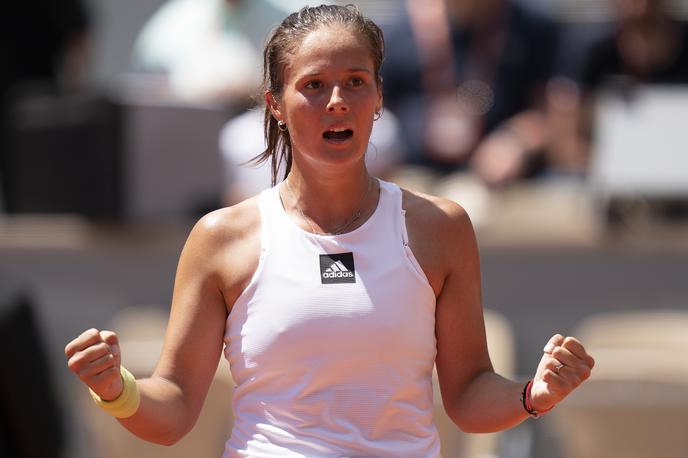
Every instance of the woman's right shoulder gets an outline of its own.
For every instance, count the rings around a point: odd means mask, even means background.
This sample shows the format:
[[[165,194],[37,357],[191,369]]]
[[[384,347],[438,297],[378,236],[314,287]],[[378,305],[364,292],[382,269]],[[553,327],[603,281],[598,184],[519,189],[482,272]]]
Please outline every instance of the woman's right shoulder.
[[[187,243],[199,244],[203,247],[213,251],[244,241],[254,239],[260,230],[261,222],[260,212],[258,204],[259,196],[255,196],[237,204],[212,211],[206,214],[198,220],[191,231]]]
[[[201,291],[220,291],[225,305],[228,310],[249,282],[259,263],[261,244],[261,221],[258,203],[258,198],[252,198],[233,206],[216,210],[201,217],[190,232],[182,250],[177,271],[176,284],[183,285],[182,290],[192,291],[194,287]]]

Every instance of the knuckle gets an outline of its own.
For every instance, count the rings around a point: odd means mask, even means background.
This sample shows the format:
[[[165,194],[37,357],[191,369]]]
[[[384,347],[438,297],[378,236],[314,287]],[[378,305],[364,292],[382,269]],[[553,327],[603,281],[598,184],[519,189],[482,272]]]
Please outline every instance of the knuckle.
[[[74,372],[77,372],[79,369],[79,362],[77,358],[73,357],[68,360],[67,365],[70,370]]]
[[[552,356],[556,357],[554,358],[559,358],[563,356],[565,354],[565,350],[563,347],[557,346],[552,352]]]
[[[99,331],[95,328],[91,328],[86,331],[85,331],[83,335],[85,338],[92,339],[100,336]]]
[[[92,350],[93,350],[99,354],[104,354],[109,353],[109,347],[106,343],[102,342],[100,342],[92,346]]]
[[[104,331],[100,331],[100,335],[103,340],[109,340],[111,344],[112,343],[115,343],[117,340],[117,335],[114,331],[108,330],[102,330]]]
[[[575,337],[570,336],[565,338],[563,344],[564,347],[572,350],[573,351],[583,351],[583,347],[580,343]]]
[[[104,356],[108,353],[108,346],[102,343],[99,343],[92,345],[85,350],[84,351],[84,356],[87,360],[91,361],[95,360]]]
[[[591,375],[591,370],[587,368],[584,368],[582,371],[581,376],[582,380],[587,380]]]
[[[80,353],[76,353],[72,358],[71,357],[73,366],[79,370],[86,364],[86,360],[85,356],[83,352],[78,352]]]

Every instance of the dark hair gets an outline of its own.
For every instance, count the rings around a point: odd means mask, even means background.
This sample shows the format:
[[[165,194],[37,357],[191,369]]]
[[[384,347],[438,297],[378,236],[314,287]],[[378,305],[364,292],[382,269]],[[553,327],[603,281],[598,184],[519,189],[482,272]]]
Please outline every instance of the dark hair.
[[[359,33],[366,39],[374,65],[374,71],[377,85],[381,88],[382,80],[380,72],[384,55],[384,40],[382,31],[373,21],[362,15],[355,5],[340,6],[332,5],[322,5],[315,7],[305,7],[285,18],[270,36],[263,53],[263,90],[271,92],[276,99],[280,98],[284,83],[284,69],[287,63],[288,55],[296,53],[298,47],[308,34],[324,26],[338,24],[346,26],[354,32]],[[249,162],[256,164],[260,164],[270,159],[272,171],[272,186],[276,184],[278,171],[282,162],[286,161],[285,179],[291,169],[292,163],[292,148],[289,132],[279,130],[277,121],[270,112],[270,107],[266,105],[264,115],[264,134],[267,145],[266,150]]]

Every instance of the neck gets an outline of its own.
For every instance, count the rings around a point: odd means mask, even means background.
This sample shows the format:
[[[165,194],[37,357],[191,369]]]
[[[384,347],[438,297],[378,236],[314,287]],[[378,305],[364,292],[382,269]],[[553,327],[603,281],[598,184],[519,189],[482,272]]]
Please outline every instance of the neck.
[[[348,232],[361,225],[373,211],[377,200],[377,188],[364,166],[348,174],[343,173],[328,175],[323,173],[313,174],[306,174],[296,165],[290,172],[280,191],[285,210],[298,222],[299,226],[310,232],[330,234],[335,233]]]

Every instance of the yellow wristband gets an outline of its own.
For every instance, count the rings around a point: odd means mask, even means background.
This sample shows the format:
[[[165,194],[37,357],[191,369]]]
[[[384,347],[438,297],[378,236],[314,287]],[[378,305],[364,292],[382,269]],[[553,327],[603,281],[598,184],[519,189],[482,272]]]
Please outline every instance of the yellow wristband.
[[[132,416],[138,409],[140,402],[140,396],[135,377],[124,367],[120,365],[120,372],[123,383],[123,389],[120,395],[115,399],[111,401],[104,401],[94,391],[89,388],[91,396],[97,405],[110,414],[118,418],[126,418]]]

